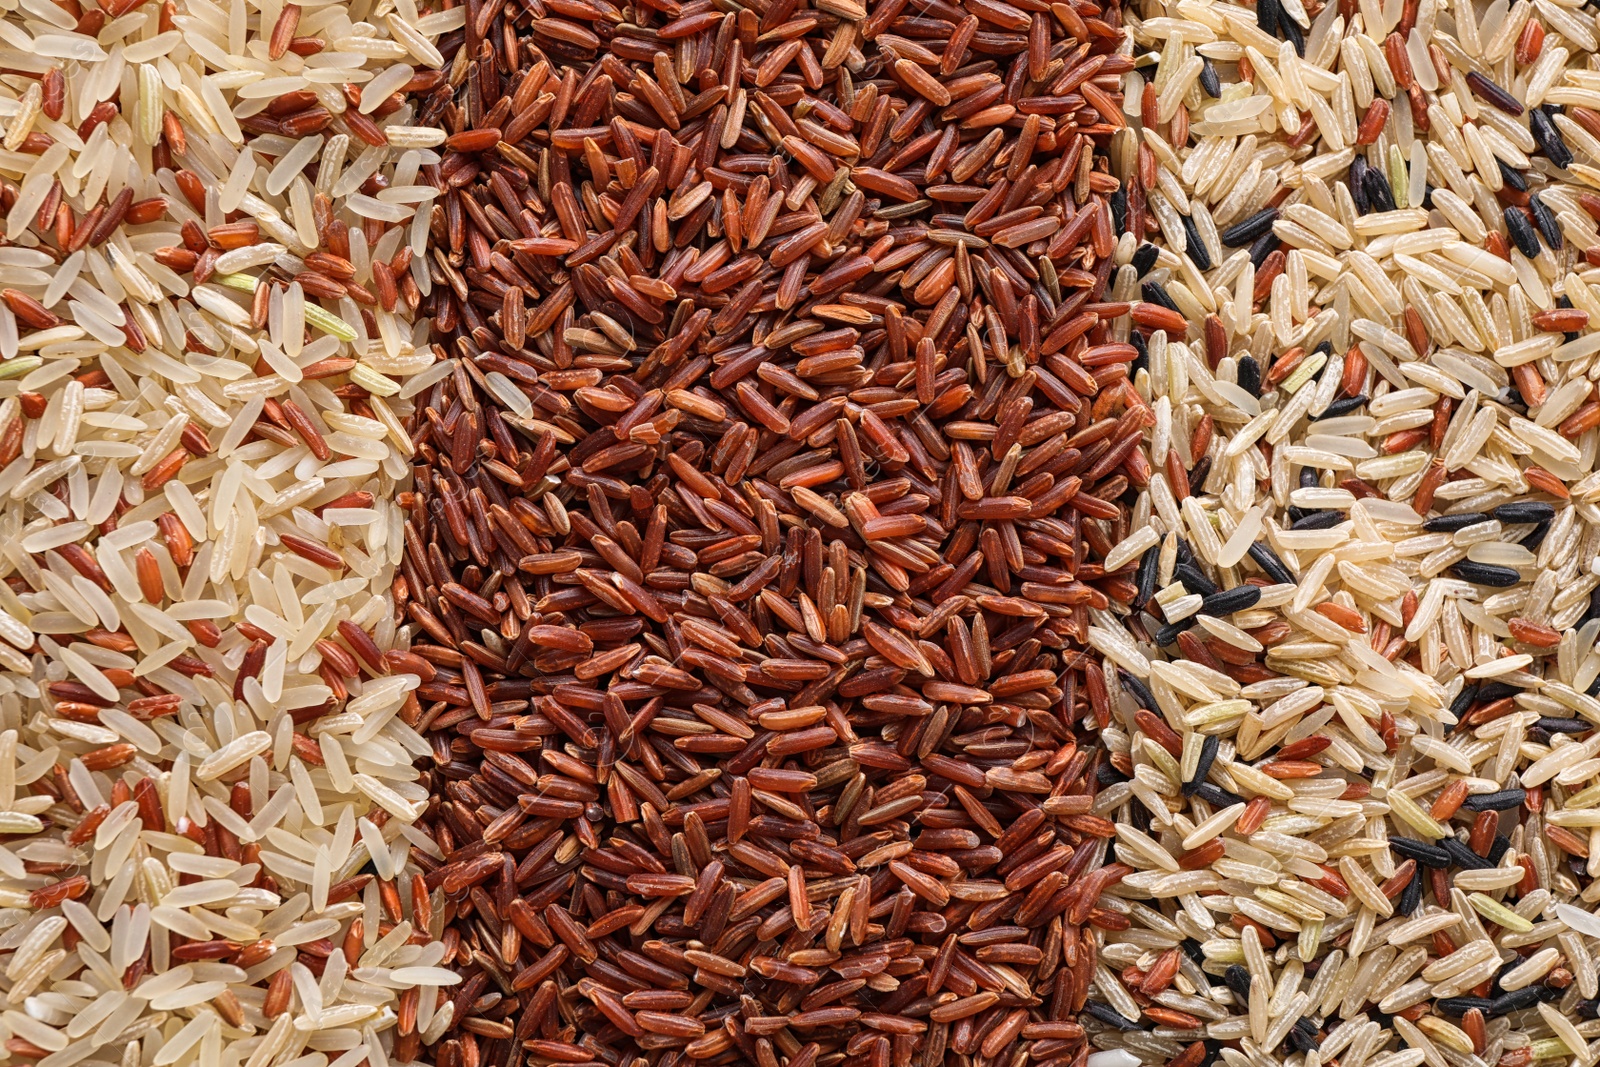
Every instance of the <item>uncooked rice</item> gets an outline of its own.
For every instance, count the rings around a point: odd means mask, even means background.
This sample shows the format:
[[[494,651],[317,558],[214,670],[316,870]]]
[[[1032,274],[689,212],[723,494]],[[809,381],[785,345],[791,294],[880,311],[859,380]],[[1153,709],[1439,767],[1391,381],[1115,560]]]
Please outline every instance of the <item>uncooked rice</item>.
[[[416,176],[437,163],[441,132],[414,127],[408,94],[441,81],[435,38],[461,25],[461,9],[422,16],[410,0],[317,3],[113,0],[103,8],[25,0],[0,16],[0,207],[6,217],[0,269],[0,751],[0,1063],[350,1067],[412,1061],[451,1017],[429,899],[409,855],[426,795],[411,764],[429,748],[414,730],[416,675],[389,671],[407,634],[396,626],[392,590],[403,519],[392,499],[410,472],[403,381],[434,362],[410,318],[431,282],[421,266],[435,189]]]
[[[1600,290],[1600,68],[1593,11],[1557,0],[1341,0],[1340,4],[1143,0],[1128,17],[1136,68],[1123,84],[1129,125],[1113,148],[1125,225],[1108,299],[1130,302],[1121,330],[1143,351],[1135,382],[1155,414],[1145,440],[1152,477],[1135,504],[1125,558],[1137,605],[1097,612],[1090,635],[1108,681],[1101,736],[1116,770],[1093,810],[1117,823],[1117,886],[1101,899],[1102,961],[1085,1024],[1095,1045],[1133,1064],[1466,1067],[1596,1062],[1600,882],[1600,473],[1597,469]]]
[[[447,360],[417,396],[417,479],[408,503],[402,603],[415,627],[436,805],[423,821],[445,857],[420,859],[445,896],[457,1018],[434,1052],[437,1067],[526,1064],[1079,1067],[1091,1057],[1076,1016],[1094,975],[1095,866],[1115,828],[1088,815],[1099,757],[1072,722],[1086,690],[1088,606],[1126,594],[1101,561],[1129,529],[1121,498],[1143,475],[1136,447],[1146,405],[1129,387],[1132,345],[1103,343],[1115,311],[1100,303],[1115,246],[1104,147],[1120,127],[1121,7],[902,0],[612,5],[564,2],[473,6],[466,35],[443,42],[453,80],[425,105],[448,129],[431,306]]]

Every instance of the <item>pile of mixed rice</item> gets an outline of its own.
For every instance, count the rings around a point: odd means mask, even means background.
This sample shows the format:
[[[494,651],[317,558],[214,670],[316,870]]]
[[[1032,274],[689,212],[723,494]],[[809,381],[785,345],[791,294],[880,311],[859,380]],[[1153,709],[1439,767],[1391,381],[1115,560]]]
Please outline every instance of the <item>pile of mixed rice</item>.
[[[1600,1060],[1600,470],[1600,17],[1571,0],[1142,1],[1127,13],[1126,126],[1112,140],[1119,242],[1106,300],[1147,410],[1148,483],[1130,489],[1132,531],[1104,561],[1135,590],[1132,604],[1092,610],[1089,638],[1105,687],[1084,695],[1107,752],[1092,813],[1117,823],[1085,869],[1111,885],[1089,918],[1100,944],[1086,1026],[1100,1067],[1322,1067],[1590,1067]],[[440,849],[411,825],[431,801],[411,764],[434,753],[417,731],[419,667],[394,616],[413,397],[440,379],[422,307],[445,132],[418,124],[415,95],[442,85],[440,38],[463,29],[467,6],[423,15],[411,0],[339,3],[25,0],[0,14],[0,852],[0,1063],[348,1067],[418,1061],[455,1014],[427,878]],[[1032,18],[1081,19],[1095,4],[1017,3]]]
[[[1137,69],[1126,77],[1128,125],[1115,146],[1124,228],[1110,299],[1132,301],[1123,334],[1137,347],[1136,384],[1150,405],[1149,478],[1115,558],[1139,587],[1133,611],[1098,613],[1090,640],[1105,660],[1113,717],[1101,736],[1114,754],[1095,811],[1119,823],[1111,855],[1122,876],[1097,918],[1106,938],[1088,1025],[1094,1043],[1149,1063],[1465,1067],[1596,1063],[1600,873],[1600,478],[1600,330],[1600,71],[1595,10],[1564,0],[1343,0],[1339,3],[1145,1],[1129,19]]]

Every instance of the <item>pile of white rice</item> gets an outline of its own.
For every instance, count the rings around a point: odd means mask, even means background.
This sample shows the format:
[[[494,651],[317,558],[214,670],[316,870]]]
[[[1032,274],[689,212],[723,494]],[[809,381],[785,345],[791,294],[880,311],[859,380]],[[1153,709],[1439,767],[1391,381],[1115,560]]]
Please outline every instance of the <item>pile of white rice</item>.
[[[410,824],[428,800],[411,763],[429,749],[414,730],[416,675],[392,672],[384,651],[405,644],[389,590],[402,549],[395,493],[408,473],[406,380],[435,361],[409,311],[430,288],[424,252],[436,189],[419,178],[444,134],[410,126],[416,105],[399,96],[440,59],[433,40],[462,24],[464,8],[423,17],[412,3],[114,2],[106,10],[27,0],[0,15],[0,207],[7,213],[0,257],[0,904],[0,1063],[340,1067],[412,1060],[451,1016],[425,888],[409,850],[433,848]],[[329,113],[322,129],[299,138],[271,130],[287,105]],[[375,276],[399,266],[399,300],[371,300]],[[293,280],[310,266],[319,272],[315,294]]]

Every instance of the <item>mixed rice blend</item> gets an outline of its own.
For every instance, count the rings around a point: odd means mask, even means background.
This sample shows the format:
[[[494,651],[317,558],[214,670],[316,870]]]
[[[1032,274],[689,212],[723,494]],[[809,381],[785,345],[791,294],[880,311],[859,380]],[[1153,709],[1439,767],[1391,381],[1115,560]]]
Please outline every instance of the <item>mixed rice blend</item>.
[[[1600,509],[1599,436],[1600,312],[1600,81],[1596,11],[1572,2],[1260,1],[1254,6],[1179,0],[1138,4],[1128,17],[1136,68],[1124,79],[1128,126],[1113,143],[1122,239],[1107,300],[1131,302],[1121,331],[1137,350],[1135,383],[1150,405],[1150,479],[1107,569],[1123,567],[1139,587],[1132,609],[1097,613],[1089,640],[1107,663],[1109,768],[1094,810],[1119,824],[1110,860],[1121,877],[1094,920],[1106,938],[1086,1027],[1117,1062],[1463,1067],[1595,1062],[1600,842]]]

